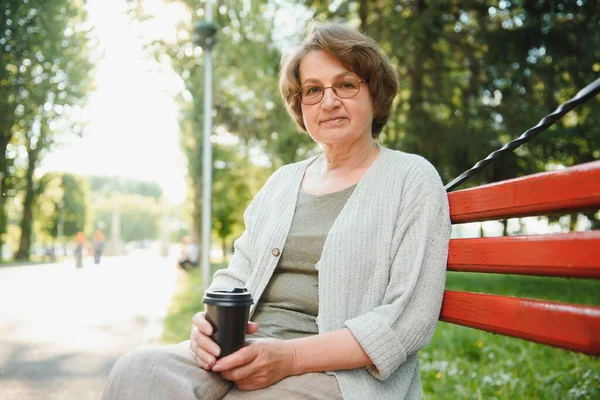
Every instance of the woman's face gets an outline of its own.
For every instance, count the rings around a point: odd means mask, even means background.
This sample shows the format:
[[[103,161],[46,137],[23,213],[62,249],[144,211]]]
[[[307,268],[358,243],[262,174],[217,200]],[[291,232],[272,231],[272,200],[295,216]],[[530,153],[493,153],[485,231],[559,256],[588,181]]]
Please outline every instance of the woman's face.
[[[322,100],[314,105],[301,105],[303,120],[309,134],[316,142],[326,145],[351,145],[360,139],[371,138],[371,132],[373,115],[372,100],[366,83],[360,83],[360,90],[356,96],[345,99],[340,98],[330,89],[325,89]],[[301,88],[310,85],[325,87],[330,87],[343,78],[349,78],[362,79],[342,65],[340,61],[325,51],[319,50],[309,52],[301,61],[299,67]]]

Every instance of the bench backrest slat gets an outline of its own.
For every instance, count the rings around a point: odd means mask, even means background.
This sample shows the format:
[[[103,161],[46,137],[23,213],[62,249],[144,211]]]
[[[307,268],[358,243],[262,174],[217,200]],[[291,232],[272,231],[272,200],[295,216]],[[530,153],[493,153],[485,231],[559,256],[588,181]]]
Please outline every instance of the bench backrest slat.
[[[513,297],[450,291],[446,290],[444,298],[444,305],[440,320],[479,329],[581,352],[596,356],[600,356],[600,337],[599,332],[600,307],[578,305],[518,298]]]
[[[486,294],[479,294],[446,290],[440,318],[443,321],[600,356],[600,307]],[[536,174],[478,187],[449,193],[450,213],[453,224],[460,223],[538,215],[545,215],[586,210],[597,210],[600,206],[600,160],[557,171]],[[448,260],[448,271],[487,272],[505,274],[520,274],[574,278],[600,279],[600,231],[574,232],[575,233],[489,238],[451,239]]]
[[[541,173],[449,193],[449,199],[452,223],[459,223],[535,215],[600,207],[600,160],[557,171]]]
[[[450,243],[448,259],[448,270],[455,271],[548,276],[600,279],[600,231],[588,231],[563,234],[525,236],[452,239]]]

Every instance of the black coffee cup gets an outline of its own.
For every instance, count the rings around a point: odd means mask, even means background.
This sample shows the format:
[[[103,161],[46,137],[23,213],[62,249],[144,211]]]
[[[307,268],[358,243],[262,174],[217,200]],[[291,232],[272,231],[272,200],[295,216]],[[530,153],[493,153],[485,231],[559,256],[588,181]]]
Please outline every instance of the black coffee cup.
[[[221,350],[220,358],[224,357],[238,350],[243,347],[245,343],[246,331],[249,315],[250,307],[253,303],[252,294],[245,288],[236,288],[230,291],[216,291],[206,292],[203,299],[205,306],[205,312],[206,318],[211,324],[213,329],[212,340],[220,346]]]

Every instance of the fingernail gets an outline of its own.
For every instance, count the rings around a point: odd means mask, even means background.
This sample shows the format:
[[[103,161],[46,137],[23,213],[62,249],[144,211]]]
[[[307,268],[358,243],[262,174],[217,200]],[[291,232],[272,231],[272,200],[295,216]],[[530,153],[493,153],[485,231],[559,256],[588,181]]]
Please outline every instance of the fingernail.
[[[220,352],[220,349],[217,347],[216,347],[212,349],[212,354],[216,357],[218,357]]]

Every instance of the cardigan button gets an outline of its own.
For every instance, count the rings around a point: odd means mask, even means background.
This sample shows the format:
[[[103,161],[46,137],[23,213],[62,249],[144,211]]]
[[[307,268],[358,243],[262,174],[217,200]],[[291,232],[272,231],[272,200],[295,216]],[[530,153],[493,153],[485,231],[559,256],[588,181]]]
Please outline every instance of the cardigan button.
[[[276,257],[280,255],[280,250],[278,248],[274,248],[271,253],[272,253],[272,255]]]

